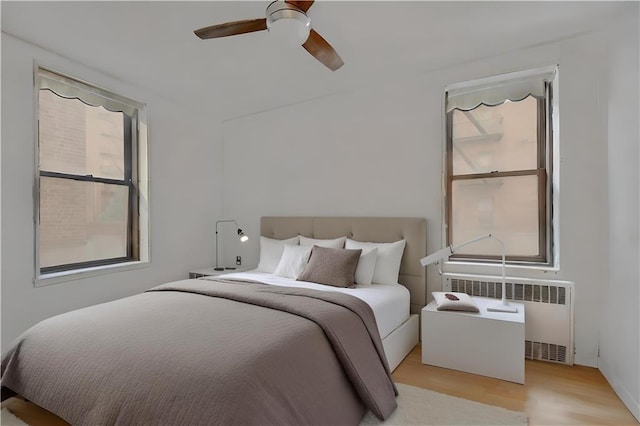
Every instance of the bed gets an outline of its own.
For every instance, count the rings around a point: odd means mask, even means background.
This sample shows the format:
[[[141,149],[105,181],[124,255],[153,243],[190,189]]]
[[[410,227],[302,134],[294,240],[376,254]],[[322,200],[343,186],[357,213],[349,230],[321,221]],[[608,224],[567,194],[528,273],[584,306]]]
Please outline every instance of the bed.
[[[300,234],[309,238],[328,239],[343,235],[358,241],[383,242],[406,240],[398,281],[401,285],[354,289],[360,296],[337,289],[331,291],[311,281],[302,286],[265,272],[238,273],[207,280],[186,280],[163,284],[139,295],[62,314],[41,322],[23,334],[2,358],[3,399],[16,393],[74,424],[357,424],[368,409],[383,420],[394,411],[397,391],[389,373],[417,343],[417,315],[410,312],[424,305],[425,278],[417,260],[425,254],[425,220],[412,218],[317,218],[266,217],[261,219],[261,236],[281,240]]]
[[[383,344],[390,369],[393,371],[418,342],[419,328],[419,316],[422,308],[427,305],[426,269],[418,261],[426,255],[426,219],[411,217],[291,217],[273,216],[261,218],[260,229],[261,236],[279,239],[284,239],[299,235],[321,239],[328,239],[346,236],[354,240],[383,243],[390,243],[402,240],[406,241],[399,269],[398,282],[409,291],[409,313],[404,306],[396,312],[404,318],[388,333],[383,335]]]

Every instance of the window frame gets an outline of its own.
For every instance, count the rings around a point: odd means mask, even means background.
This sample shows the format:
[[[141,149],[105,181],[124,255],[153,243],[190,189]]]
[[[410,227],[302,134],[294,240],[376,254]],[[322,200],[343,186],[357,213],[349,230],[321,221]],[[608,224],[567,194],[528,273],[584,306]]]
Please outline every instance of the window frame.
[[[46,285],[144,266],[150,261],[149,252],[148,184],[146,104],[118,95],[113,91],[41,65],[34,63],[34,102],[35,140],[34,219],[35,234],[34,249],[35,286]],[[110,106],[109,111],[116,104],[120,104],[128,110],[122,110],[124,123],[124,174],[123,179],[117,179],[41,170],[39,152],[40,137],[39,124],[40,117],[39,96],[40,90],[49,90],[57,96],[68,97],[42,85],[41,79],[43,75],[57,76],[63,84],[69,83],[74,86],[74,90],[87,90],[88,96],[94,99],[103,97]],[[127,251],[126,256],[105,259],[101,259],[44,267],[40,267],[40,181],[42,177],[62,178],[77,181],[123,186],[128,187],[127,226]],[[71,97],[96,107],[95,102],[87,102],[79,96]]]
[[[447,112],[448,88],[444,92],[445,126],[444,124],[445,138],[444,184],[445,188],[444,210],[445,246],[453,245],[453,209],[452,190],[454,181],[523,176],[538,176],[538,254],[534,256],[511,255],[507,253],[505,257],[506,262],[513,265],[528,265],[551,266],[556,264],[558,255],[553,252],[555,236],[553,209],[555,196],[553,189],[555,163],[553,154],[555,149],[554,136],[554,129],[557,125],[557,113],[553,107],[557,107],[553,89],[557,78],[557,66],[542,69],[519,72],[482,79],[491,82],[491,86],[500,86],[500,80],[507,82],[515,75],[524,76],[530,75],[532,79],[553,70],[551,81],[545,81],[544,98],[537,98],[537,156],[535,169],[521,169],[509,171],[493,171],[482,173],[453,175],[453,111],[473,111],[478,105],[471,109],[454,108]],[[501,255],[487,255],[455,253],[450,256],[451,261],[492,263],[501,262]],[[518,100],[525,100],[527,96]],[[473,84],[473,82],[463,84]]]

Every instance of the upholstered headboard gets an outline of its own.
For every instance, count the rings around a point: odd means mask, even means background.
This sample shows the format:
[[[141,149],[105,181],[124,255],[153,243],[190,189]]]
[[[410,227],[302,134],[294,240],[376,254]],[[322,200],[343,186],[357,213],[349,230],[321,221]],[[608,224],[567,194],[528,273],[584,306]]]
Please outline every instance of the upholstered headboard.
[[[261,235],[269,238],[280,239],[290,238],[300,234],[310,238],[329,239],[344,236],[358,241],[379,242],[393,242],[403,239],[407,242],[401,262],[399,276],[399,283],[407,287],[411,295],[411,313],[418,313],[426,304],[426,269],[420,265],[419,260],[426,255],[426,219],[420,218],[356,217],[261,217]]]

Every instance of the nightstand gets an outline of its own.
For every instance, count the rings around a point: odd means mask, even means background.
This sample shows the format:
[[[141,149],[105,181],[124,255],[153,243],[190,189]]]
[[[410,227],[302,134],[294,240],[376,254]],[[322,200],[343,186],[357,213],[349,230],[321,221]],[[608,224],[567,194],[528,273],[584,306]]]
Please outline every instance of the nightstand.
[[[518,313],[488,312],[487,307],[499,303],[499,299],[472,297],[481,312],[477,313],[456,311],[437,311],[436,301],[432,302],[422,309],[422,363],[478,374],[523,384],[524,380],[525,314],[524,304],[509,301],[510,304],[518,308]]]
[[[237,272],[244,272],[248,270],[243,268],[231,269],[226,269],[222,271],[218,271],[214,270],[214,267],[207,267],[205,268],[195,269],[188,272],[189,279],[194,279],[206,276],[216,276],[224,274],[232,273]]]

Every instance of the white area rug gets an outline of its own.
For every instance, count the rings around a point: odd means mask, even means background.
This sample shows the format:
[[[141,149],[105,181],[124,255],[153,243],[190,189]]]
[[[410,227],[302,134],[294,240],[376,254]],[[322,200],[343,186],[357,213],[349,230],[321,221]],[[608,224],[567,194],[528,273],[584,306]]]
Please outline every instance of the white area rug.
[[[368,425],[468,425],[528,425],[528,418],[526,413],[513,411],[502,408],[454,397],[428,390],[402,384],[397,384],[399,395],[397,399],[398,407],[388,420],[383,422],[378,419],[369,411],[361,423],[361,426]]]
[[[14,415],[6,408],[2,408],[0,412],[0,425],[5,426],[28,426],[23,421]]]
[[[526,413],[507,410],[499,407],[491,406],[403,384],[397,384],[399,392],[398,407],[389,419],[383,422],[377,419],[370,411],[361,422],[361,426],[377,425],[417,426],[425,425],[528,425],[528,419]],[[28,426],[4,407],[0,413],[0,426]]]

